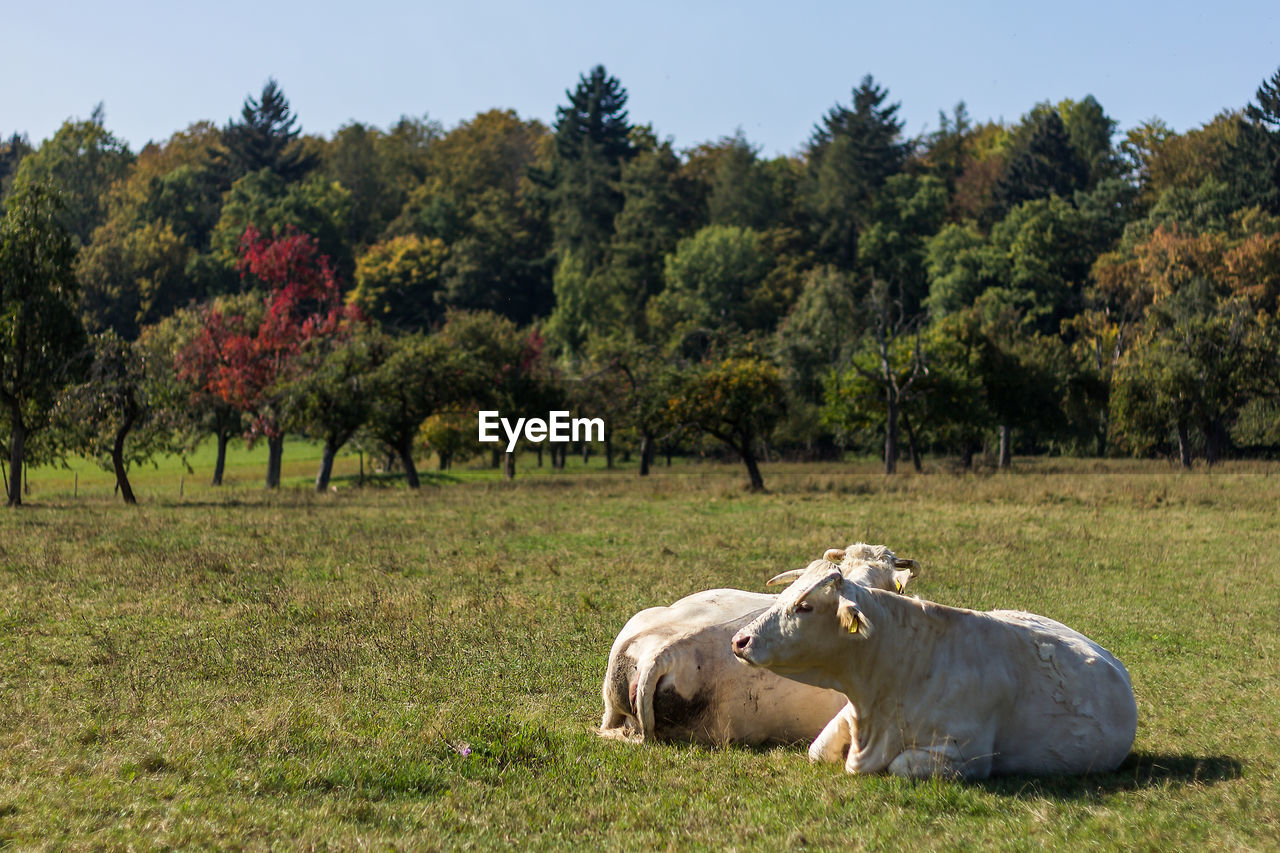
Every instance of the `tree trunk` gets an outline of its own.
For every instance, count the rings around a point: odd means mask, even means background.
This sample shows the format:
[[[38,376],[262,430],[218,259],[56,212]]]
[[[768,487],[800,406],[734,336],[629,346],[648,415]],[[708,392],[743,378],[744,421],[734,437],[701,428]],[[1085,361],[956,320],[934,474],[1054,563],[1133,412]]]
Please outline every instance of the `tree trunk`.
[[[582,443],[582,461],[584,466],[588,464],[590,453],[590,443],[584,440]]]
[[[606,459],[606,469],[611,471],[614,467],[614,455],[612,441],[612,436],[610,432],[606,432],[604,439],[604,448]]]
[[[211,485],[216,486],[222,485],[223,476],[225,467],[227,445],[230,437],[230,433],[219,428],[216,433],[217,447],[217,454],[215,464],[215,468]]]
[[[444,452],[438,451],[438,471],[447,471],[449,468],[452,454]]]
[[[490,467],[493,469],[498,469],[500,462],[500,451],[494,447],[491,451]]]
[[[515,479],[516,473],[516,461],[514,452],[507,452],[504,454],[503,473],[504,480],[510,481]]]
[[[892,388],[886,391],[887,416],[884,457],[885,471],[886,475],[892,475],[896,473],[896,463],[898,451],[899,411],[897,398]]]
[[[922,473],[922,462],[916,441],[915,435],[906,412],[904,411],[901,415],[902,426],[907,436],[910,453],[914,470],[918,473]]]
[[[123,457],[123,449],[126,438],[135,420],[135,415],[128,413],[117,431],[114,438],[111,455],[116,481],[124,502],[130,505],[136,505],[137,502],[128,479]]]
[[[1010,428],[1006,423],[999,426],[999,437],[998,468],[1005,471],[1011,467],[1011,441]]]
[[[323,450],[321,465],[315,481],[315,491],[320,494],[327,491],[338,446],[330,440],[326,440]]]
[[[639,463],[639,476],[649,476],[650,472],[651,459],[653,448],[653,441],[651,436],[647,433],[642,435],[639,453],[640,458]]]
[[[962,446],[961,451],[961,461],[962,467],[966,470],[971,470],[973,466],[973,459],[975,448],[974,442],[969,441],[965,441]]]
[[[543,446],[541,442],[536,445],[536,466],[539,468],[543,467]]]
[[[764,490],[763,480],[758,467],[756,458],[749,442],[743,444],[740,452],[743,460],[747,468],[750,480],[750,487],[753,492],[758,492]]]
[[[1211,467],[1219,461],[1223,451],[1228,445],[1228,434],[1218,421],[1210,421],[1204,425],[1205,443],[1205,461]]]
[[[673,451],[671,446],[667,444],[663,449],[665,457],[665,466],[670,468],[672,464],[672,457]]]
[[[1192,468],[1192,455],[1188,425],[1183,421],[1179,420],[1176,425],[1180,463],[1183,468],[1188,469]]]
[[[280,487],[284,435],[268,436],[268,448],[269,452],[265,488],[272,489]]]
[[[11,430],[8,501],[8,506],[14,507],[22,505],[22,487],[23,459],[27,432],[17,406],[11,406]]]
[[[406,442],[404,446],[397,449],[398,455],[405,470],[406,480],[408,487],[412,489],[419,489],[420,483],[415,464],[412,455],[412,442]]]

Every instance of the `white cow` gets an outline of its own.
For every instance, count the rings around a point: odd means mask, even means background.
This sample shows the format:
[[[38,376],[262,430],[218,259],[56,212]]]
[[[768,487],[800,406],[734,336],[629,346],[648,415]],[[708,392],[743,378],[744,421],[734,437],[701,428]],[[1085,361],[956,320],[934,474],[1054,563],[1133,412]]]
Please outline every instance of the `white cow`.
[[[776,602],[778,596],[730,589],[714,589],[687,596],[668,606],[643,610],[628,621],[613,644],[603,687],[604,712],[599,733],[605,737],[641,741],[647,738],[695,741],[714,744],[810,741],[847,702],[839,692],[786,680],[766,670],[745,668],[734,658],[731,642],[734,633]],[[831,549],[810,567],[844,572],[852,581],[901,592],[915,575],[916,562],[897,558],[888,548],[859,543],[846,549]],[[799,568],[770,578],[769,585],[787,582],[807,571]]]
[[[911,777],[942,775],[984,778],[992,774],[1042,774],[1103,772],[1115,769],[1129,753],[1135,735],[1137,715],[1129,674],[1111,653],[1083,635],[1055,621],[1029,613],[1002,610],[981,612],[944,606],[848,582],[840,572],[814,565],[783,592],[775,603],[732,638],[735,654],[746,662],[813,686],[839,690],[850,704],[833,719],[809,749],[811,760],[843,762],[848,773],[884,772]]]

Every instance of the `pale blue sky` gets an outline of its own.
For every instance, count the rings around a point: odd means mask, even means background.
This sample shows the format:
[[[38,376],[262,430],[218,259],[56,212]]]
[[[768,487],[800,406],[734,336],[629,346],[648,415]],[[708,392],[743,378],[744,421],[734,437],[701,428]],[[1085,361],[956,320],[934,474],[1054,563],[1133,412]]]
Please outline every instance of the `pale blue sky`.
[[[630,91],[630,115],[685,148],[732,133],[738,126],[769,155],[799,150],[815,122],[868,72],[891,91],[911,134],[937,126],[937,113],[964,99],[973,118],[1015,120],[1037,102],[1093,94],[1123,129],[1156,115],[1179,131],[1200,125],[1223,109],[1247,104],[1259,83],[1280,68],[1280,1],[1235,2],[986,2],[666,2],[615,4],[572,0],[418,3],[372,0],[360,2],[99,2],[6,4],[0,17],[0,48],[5,72],[0,87],[0,133],[26,131],[34,142],[51,135],[67,116],[87,116],[96,102],[104,101],[108,127],[136,148],[203,118],[223,123],[272,75],[278,79],[307,132],[328,135],[350,119],[385,127],[402,114],[428,114],[448,127],[491,107],[507,107],[549,123],[579,74],[600,62]]]

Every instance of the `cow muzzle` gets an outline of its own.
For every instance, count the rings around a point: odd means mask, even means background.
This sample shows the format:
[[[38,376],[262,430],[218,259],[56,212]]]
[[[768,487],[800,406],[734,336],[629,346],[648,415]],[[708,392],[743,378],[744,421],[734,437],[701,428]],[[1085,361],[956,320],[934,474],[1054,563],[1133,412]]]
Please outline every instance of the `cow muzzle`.
[[[749,657],[750,651],[750,646],[753,638],[752,635],[744,631],[740,631],[731,639],[734,654],[741,660],[748,663],[753,663]]]

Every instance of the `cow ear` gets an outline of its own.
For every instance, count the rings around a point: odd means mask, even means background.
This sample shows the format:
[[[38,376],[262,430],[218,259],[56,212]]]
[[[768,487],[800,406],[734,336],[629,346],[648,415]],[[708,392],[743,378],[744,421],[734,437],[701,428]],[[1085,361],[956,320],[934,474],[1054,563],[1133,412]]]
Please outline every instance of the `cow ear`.
[[[916,576],[916,572],[909,570],[901,570],[893,572],[894,584],[894,590],[900,594],[905,594],[906,589],[911,580]]]
[[[871,623],[854,602],[842,596],[837,609],[837,614],[841,627],[849,633],[862,638],[869,637],[872,631]]]
[[[839,564],[843,561],[846,555],[846,549],[841,549],[833,548],[828,550],[824,553],[823,557],[826,561]]]

